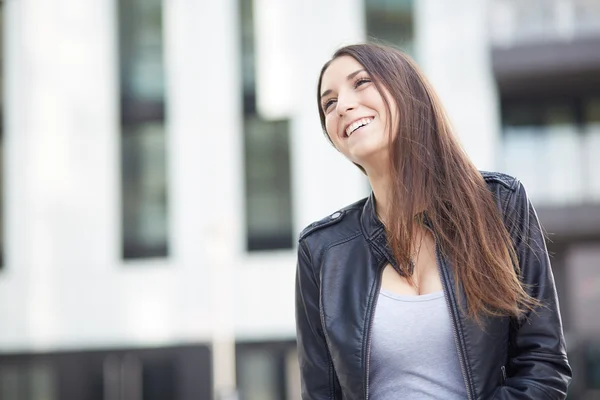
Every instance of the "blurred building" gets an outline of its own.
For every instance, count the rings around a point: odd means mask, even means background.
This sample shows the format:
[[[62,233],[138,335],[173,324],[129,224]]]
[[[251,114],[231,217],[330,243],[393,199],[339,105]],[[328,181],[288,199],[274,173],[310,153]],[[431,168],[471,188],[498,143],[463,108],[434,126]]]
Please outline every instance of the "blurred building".
[[[227,390],[236,388],[245,400],[299,399],[299,381],[295,350],[294,285],[296,236],[304,226],[368,194],[368,181],[328,144],[321,131],[317,115],[316,82],[320,67],[340,45],[377,38],[405,49],[421,64],[448,110],[461,141],[479,168],[512,173],[524,181],[547,232],[575,376],[569,398],[590,400],[600,392],[600,163],[600,3],[594,0],[466,0],[447,2],[428,0],[220,0],[128,0],[96,1],[66,0],[5,0],[0,7],[1,109],[0,183],[2,210],[0,289],[0,400],[178,400],[227,398]]]

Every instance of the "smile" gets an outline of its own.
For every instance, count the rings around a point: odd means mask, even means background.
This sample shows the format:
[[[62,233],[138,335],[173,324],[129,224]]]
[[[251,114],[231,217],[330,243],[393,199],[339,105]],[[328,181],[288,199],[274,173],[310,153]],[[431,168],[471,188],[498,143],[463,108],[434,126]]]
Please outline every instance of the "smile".
[[[349,137],[358,129],[371,123],[374,119],[373,117],[366,117],[368,118],[363,118],[356,121],[351,124],[346,128],[345,132],[347,137]]]

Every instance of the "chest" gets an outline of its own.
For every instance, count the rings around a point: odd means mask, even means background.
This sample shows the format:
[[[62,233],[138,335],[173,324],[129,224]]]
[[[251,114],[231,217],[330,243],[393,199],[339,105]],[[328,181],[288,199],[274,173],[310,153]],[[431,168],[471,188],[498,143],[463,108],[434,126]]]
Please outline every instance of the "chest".
[[[388,263],[381,248],[372,247],[368,242],[343,242],[323,254],[319,261],[320,268],[320,309],[322,325],[334,370],[347,398],[352,399],[362,399],[367,390],[368,374],[370,368],[375,316],[380,291],[392,285],[393,292],[400,294],[405,289],[414,296],[415,292],[407,283]],[[483,331],[474,325],[458,310],[456,297],[463,297],[462,293],[455,293],[449,265],[442,257],[437,264],[434,252],[429,257],[429,263],[425,263],[426,257],[421,258],[417,273],[419,285],[423,294],[444,291],[451,306],[440,308],[452,323],[447,326],[454,326],[457,336],[470,344],[465,347],[460,340],[458,345],[462,349],[464,360],[486,380],[493,377],[496,362],[491,360],[500,360],[506,349],[507,330],[508,324],[500,319],[491,319]],[[403,314],[393,319],[404,325],[408,314]],[[484,352],[487,357],[480,357]],[[449,308],[455,311],[448,313]]]
[[[384,268],[382,273],[381,288],[390,292],[402,295],[423,295],[438,292],[442,290],[442,284],[439,267],[435,253],[435,244],[432,237],[426,236],[422,240],[414,259],[414,272],[410,280],[402,276],[388,263]]]

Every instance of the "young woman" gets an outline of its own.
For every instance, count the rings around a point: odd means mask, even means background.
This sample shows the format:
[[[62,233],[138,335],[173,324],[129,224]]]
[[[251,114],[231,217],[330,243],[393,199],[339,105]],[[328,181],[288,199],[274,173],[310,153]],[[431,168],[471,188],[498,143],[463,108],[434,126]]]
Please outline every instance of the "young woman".
[[[370,196],[308,226],[300,235],[296,289],[297,340],[304,400],[331,399],[359,400],[420,399],[564,399],[572,373],[567,358],[555,286],[542,230],[521,182],[504,174],[478,171],[458,144],[439,100],[414,62],[398,50],[377,45],[365,44],[340,48],[322,70],[318,85],[319,118],[326,135],[334,147],[366,174],[373,190]]]

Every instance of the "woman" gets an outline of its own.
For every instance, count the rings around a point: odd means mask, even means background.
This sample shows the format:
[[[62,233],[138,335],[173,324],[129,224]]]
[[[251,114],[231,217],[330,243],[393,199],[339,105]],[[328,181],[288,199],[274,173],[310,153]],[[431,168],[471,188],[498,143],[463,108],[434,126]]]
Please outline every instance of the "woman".
[[[338,50],[321,71],[318,87],[318,106],[322,127],[333,146],[367,175],[372,188],[371,196],[310,225],[301,233],[299,241],[296,296],[297,335],[303,399],[412,399],[565,399],[571,372],[566,353],[554,281],[543,236],[537,217],[521,183],[508,175],[478,171],[459,146],[437,97],[415,64],[402,52],[382,46],[366,44],[348,46]]]

